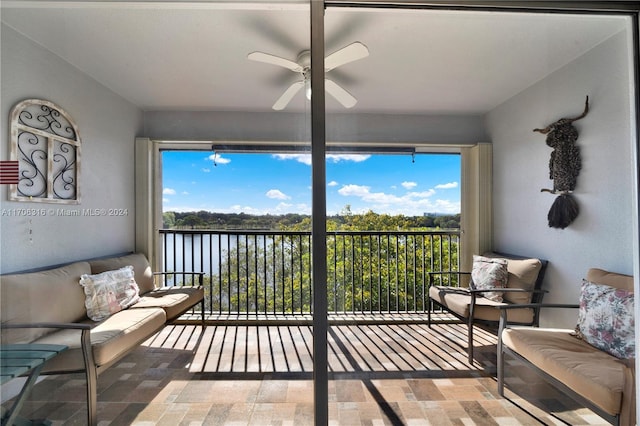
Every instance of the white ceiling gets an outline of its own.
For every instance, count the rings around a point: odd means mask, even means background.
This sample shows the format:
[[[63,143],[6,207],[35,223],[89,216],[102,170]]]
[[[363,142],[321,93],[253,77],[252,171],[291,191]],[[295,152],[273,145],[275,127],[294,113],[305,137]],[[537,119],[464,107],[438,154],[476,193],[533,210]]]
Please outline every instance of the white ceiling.
[[[123,2],[3,1],[1,21],[38,43],[144,110],[214,110],[267,111],[282,93],[299,75],[283,68],[247,60],[247,53],[260,51],[295,60],[299,52],[309,48],[309,12],[298,1],[282,2]],[[576,58],[624,28],[624,17],[602,16],[454,11],[367,9],[327,9],[325,24],[327,54],[357,40],[368,46],[371,56],[330,71],[327,75],[358,98],[357,106],[347,111],[426,114],[483,114]],[[284,111],[300,111],[308,107],[303,94],[299,93]],[[344,111],[343,107],[327,95],[327,110]]]

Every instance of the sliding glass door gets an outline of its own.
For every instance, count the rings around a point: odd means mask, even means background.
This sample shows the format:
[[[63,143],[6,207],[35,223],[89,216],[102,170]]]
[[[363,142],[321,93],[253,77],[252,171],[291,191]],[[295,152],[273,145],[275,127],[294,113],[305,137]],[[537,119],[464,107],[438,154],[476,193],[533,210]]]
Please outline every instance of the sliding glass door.
[[[396,351],[411,351],[410,336],[388,344],[380,336],[370,337],[391,356],[378,359],[354,336],[341,335],[337,323],[324,321],[328,310],[331,319],[339,312],[372,314],[379,305],[398,317],[407,312],[424,312],[421,261],[427,261],[429,267],[470,270],[472,256],[491,249],[520,252],[557,260],[548,284],[552,301],[578,300],[577,289],[564,282],[579,278],[595,261],[627,274],[640,272],[638,232],[638,45],[638,8],[621,3],[593,6],[585,2],[572,5],[547,3],[543,10],[534,2],[515,2],[505,9],[499,2],[442,4],[432,2],[326,1],[324,15],[324,86],[314,81],[311,98],[324,95],[325,111],[311,116],[315,126],[324,119],[324,133],[312,133],[312,146],[324,145],[324,169],[314,177],[314,191],[325,192],[313,209],[314,225],[322,217],[327,230],[326,263],[314,286],[325,285],[322,304],[314,306],[314,313],[323,317],[316,321],[315,335],[342,349],[348,375],[331,369],[329,376],[316,374],[316,421],[325,425],[326,378],[331,379],[331,389],[348,389],[331,396],[337,405],[330,410],[340,421],[340,395],[358,395],[376,402],[384,419],[400,425],[411,417],[384,397],[384,379],[419,370],[421,377],[430,377],[426,350],[413,352],[411,362],[403,368]],[[552,226],[547,217],[555,196],[540,189],[553,188],[552,163],[557,147],[538,131],[562,118],[582,115],[587,97],[592,109],[575,124],[583,163],[573,195],[581,206],[578,218],[562,232]],[[427,232],[440,233],[437,246],[453,256],[439,259],[416,235],[416,229],[402,229],[409,217],[427,216],[458,215],[458,222],[428,226]],[[577,254],[568,248],[579,246],[581,241],[593,241],[610,249]],[[573,319],[554,312],[541,320],[550,325],[570,325]],[[405,222],[389,233],[382,216],[404,215]],[[357,237],[342,238],[335,222],[350,224]],[[330,262],[332,252],[345,251],[357,267],[345,267],[349,259]],[[614,146],[603,144],[608,128],[616,135]],[[622,237],[617,229],[634,230]],[[318,152],[314,166],[322,160]],[[399,265],[389,266],[392,257]],[[606,175],[610,185],[601,184]],[[318,16],[312,16],[312,30]],[[315,364],[316,371],[327,366]]]

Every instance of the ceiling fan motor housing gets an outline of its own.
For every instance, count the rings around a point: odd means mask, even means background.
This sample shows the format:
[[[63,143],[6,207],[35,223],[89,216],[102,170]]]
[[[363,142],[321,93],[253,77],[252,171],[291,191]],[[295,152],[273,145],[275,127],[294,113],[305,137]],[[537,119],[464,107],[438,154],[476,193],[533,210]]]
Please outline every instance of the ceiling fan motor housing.
[[[298,91],[304,87],[307,99],[311,99],[311,54],[310,50],[304,50],[298,54],[297,63],[274,55],[261,52],[253,52],[248,55],[248,59],[266,63],[286,68],[292,71],[302,74],[302,80],[294,82],[289,86],[272,107],[275,110],[281,110],[288,104]],[[329,55],[325,59],[325,71],[329,71],[337,67],[363,58],[369,55],[369,51],[365,45],[359,42],[355,42]],[[356,98],[343,88],[330,79],[325,78],[325,90],[346,108],[352,108],[357,102]]]

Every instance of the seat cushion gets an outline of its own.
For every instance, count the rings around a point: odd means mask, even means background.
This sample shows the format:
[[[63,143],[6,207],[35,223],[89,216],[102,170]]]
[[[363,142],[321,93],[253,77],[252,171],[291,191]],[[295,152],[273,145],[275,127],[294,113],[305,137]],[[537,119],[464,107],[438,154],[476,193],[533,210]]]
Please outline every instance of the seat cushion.
[[[69,322],[83,321],[86,317],[86,311],[84,303],[85,297],[84,292],[79,282],[81,276],[91,272],[89,264],[85,262],[77,262],[62,267],[36,272],[6,275],[0,276],[0,297],[1,305],[0,314],[2,323]],[[28,343],[51,331],[51,329],[12,329],[3,331],[1,335],[3,343]]]
[[[542,267],[542,263],[539,259],[533,258],[518,259],[506,257],[502,255],[494,253],[485,253],[484,256],[489,257],[506,258],[507,262],[508,278],[506,288],[513,288],[529,290],[534,290],[539,273]],[[505,301],[520,304],[526,304],[531,302],[532,297],[532,293],[524,292],[508,292],[503,295]]]
[[[468,319],[470,309],[471,297],[467,290],[463,288],[432,286],[429,290],[429,296],[434,300],[460,316]],[[507,303],[502,302],[498,302],[482,297],[477,297],[474,312],[474,319],[489,321],[499,321],[500,317],[500,311],[494,307],[504,305]],[[520,309],[510,309],[507,314],[508,321],[514,323],[530,324],[533,322],[534,314],[533,310],[529,308],[524,308]]]
[[[502,335],[502,341],[506,346],[522,356],[530,362],[601,408],[608,413],[614,415],[620,413],[624,381],[624,365],[614,357],[593,347],[584,341],[577,339],[571,335],[572,330],[535,328],[512,328],[505,329]]]
[[[611,272],[597,268],[590,268],[587,273],[586,279],[591,282],[595,283],[602,284],[632,292],[634,292],[634,280],[633,276]]]
[[[164,326],[166,319],[164,310],[155,308],[146,309],[129,309],[118,312],[92,327],[90,335],[93,351],[94,361],[98,367],[106,367],[119,359],[134,347],[150,337]],[[62,330],[47,335],[37,340],[36,343],[69,345],[69,349],[50,361],[45,366],[44,371],[64,371],[83,370],[84,366],[80,344],[80,332],[76,330]],[[86,320],[91,324],[96,324],[91,321]]]
[[[133,266],[134,270],[135,280],[140,290],[140,296],[154,289],[155,287],[153,277],[152,269],[145,255],[141,253],[136,253],[128,255],[90,261],[91,273],[96,274],[108,271],[119,269],[129,265]]]
[[[134,309],[155,307],[164,309],[168,322],[176,318],[199,302],[204,298],[204,289],[200,287],[185,286],[181,287],[175,286],[173,287],[164,287],[156,289],[143,295],[137,303],[131,307]]]

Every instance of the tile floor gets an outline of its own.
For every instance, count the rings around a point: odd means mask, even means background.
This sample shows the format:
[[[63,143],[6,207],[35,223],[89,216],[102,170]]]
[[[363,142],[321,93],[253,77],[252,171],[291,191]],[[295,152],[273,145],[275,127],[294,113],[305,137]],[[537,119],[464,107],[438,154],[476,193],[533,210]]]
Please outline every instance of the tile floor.
[[[329,418],[332,425],[591,425],[607,424],[592,412],[573,403],[515,361],[509,361],[507,399],[497,396],[495,376],[495,336],[479,329],[476,336],[476,356],[473,366],[466,363],[466,330],[460,323],[429,326],[422,324],[354,325],[331,325],[329,333]],[[98,379],[99,425],[171,425],[313,425],[312,336],[310,325],[209,326],[203,331],[198,325],[177,325],[167,327],[102,374]],[[83,374],[49,376],[37,385],[22,412],[30,418],[48,418],[53,425],[85,425],[86,416]]]

